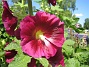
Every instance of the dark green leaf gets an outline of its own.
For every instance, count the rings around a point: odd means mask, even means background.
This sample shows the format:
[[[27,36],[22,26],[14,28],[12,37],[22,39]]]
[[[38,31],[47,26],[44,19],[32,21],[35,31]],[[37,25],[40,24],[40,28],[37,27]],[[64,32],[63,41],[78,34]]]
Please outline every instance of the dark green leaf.
[[[89,67],[89,65],[83,65],[80,67]]]

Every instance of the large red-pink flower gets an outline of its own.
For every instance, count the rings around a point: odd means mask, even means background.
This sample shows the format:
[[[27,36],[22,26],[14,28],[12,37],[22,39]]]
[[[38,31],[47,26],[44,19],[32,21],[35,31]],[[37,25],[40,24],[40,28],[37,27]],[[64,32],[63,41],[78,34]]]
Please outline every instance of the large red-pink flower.
[[[48,0],[49,5],[51,3],[54,7],[56,4],[56,0]]]
[[[52,15],[48,13],[40,11],[38,11],[35,16],[31,16],[29,15],[27,16],[21,21],[20,26],[21,31],[20,32],[21,40],[21,44],[23,52],[29,55],[30,56],[35,57],[33,58],[46,57],[47,59],[54,56],[59,48],[60,46],[61,48],[64,42],[64,23],[60,21],[61,20],[54,15]]]
[[[6,0],[2,0],[3,4],[3,10],[4,8],[2,16],[2,20],[4,24],[4,26],[6,30],[6,32],[10,35],[14,35],[14,29],[16,28],[17,22],[17,17],[13,16],[12,12],[9,8],[8,4]]]

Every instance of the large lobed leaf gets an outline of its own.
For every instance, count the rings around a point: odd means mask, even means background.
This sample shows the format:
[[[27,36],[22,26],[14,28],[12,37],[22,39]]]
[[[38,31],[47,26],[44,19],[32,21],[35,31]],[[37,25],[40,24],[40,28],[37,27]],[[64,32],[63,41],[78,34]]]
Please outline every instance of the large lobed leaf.
[[[22,53],[22,50],[21,49],[19,40],[16,40],[18,41],[12,42],[6,46],[4,50],[14,50],[18,52],[18,53]]]
[[[73,58],[69,59],[66,63],[66,67],[80,67],[80,63],[77,59]]]
[[[14,58],[16,59],[7,66],[9,67],[27,67],[27,62],[28,64],[31,60],[31,57],[24,55],[20,54],[22,55],[18,55]]]
[[[70,39],[69,39],[64,42],[64,46],[67,45],[73,46],[75,42],[76,41],[74,41]]]

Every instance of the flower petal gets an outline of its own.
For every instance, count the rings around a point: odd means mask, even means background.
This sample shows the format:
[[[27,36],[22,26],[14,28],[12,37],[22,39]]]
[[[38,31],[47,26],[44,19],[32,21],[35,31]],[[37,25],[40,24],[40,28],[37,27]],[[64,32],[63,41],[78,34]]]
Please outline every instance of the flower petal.
[[[52,34],[51,37],[47,38],[46,39],[50,41],[50,42],[58,47],[62,47],[63,44],[65,40],[64,37],[64,23],[62,22],[60,22],[58,27],[57,27],[54,29]]]
[[[52,66],[53,67],[58,67],[58,65],[60,65],[65,66],[64,62],[64,58],[62,52],[62,48],[59,48],[56,54],[54,54],[56,55],[48,59],[50,63]]]
[[[32,58],[30,63],[28,63],[28,67],[36,67],[36,60],[33,58]]]
[[[20,40],[21,39],[20,34],[21,29],[19,28],[15,30],[15,34],[16,38]]]
[[[44,42],[45,46],[44,47],[44,52],[45,56],[47,59],[55,55],[57,51],[57,47],[47,40],[45,38]]]
[[[46,30],[50,31],[54,28],[55,28],[56,25],[57,27],[60,21],[61,20],[54,15],[52,15],[48,13],[41,11],[39,11],[37,12],[35,18],[36,16],[35,23],[36,21],[35,25],[38,26],[39,26]],[[38,19],[39,19],[39,20],[38,21]]]
[[[24,38],[28,38],[32,39],[33,34],[32,36],[32,34],[35,28],[34,21],[34,20],[29,17],[31,16],[27,16],[20,22],[20,26],[21,32],[20,34],[22,39]]]
[[[40,40],[33,40],[24,45],[22,47],[23,52],[29,55],[30,56],[34,57],[35,58],[43,57],[43,56],[47,58],[49,58],[55,55],[57,50],[57,47],[52,44],[46,40],[43,42]]]
[[[24,53],[28,54],[28,55],[33,57],[36,58],[43,56],[44,56],[44,54],[43,49],[44,49],[42,45],[44,44],[40,43],[40,41],[34,40],[33,40],[31,41],[26,44],[22,46],[22,49]]]

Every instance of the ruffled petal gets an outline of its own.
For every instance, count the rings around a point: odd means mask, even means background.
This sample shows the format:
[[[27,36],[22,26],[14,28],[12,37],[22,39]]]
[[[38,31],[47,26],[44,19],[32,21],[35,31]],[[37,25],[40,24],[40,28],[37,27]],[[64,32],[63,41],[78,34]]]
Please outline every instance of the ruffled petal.
[[[30,16],[26,16],[20,23],[20,25],[21,33],[20,31],[21,39],[26,38],[34,39],[33,38],[32,35],[33,37],[33,32],[35,28],[34,22],[35,23],[33,19],[30,18]]]
[[[54,56],[56,54],[58,47],[57,47],[54,45],[49,41],[45,39],[44,41],[43,41],[45,46],[44,47],[44,52],[45,56],[47,59]]]
[[[58,47],[62,47],[63,44],[65,40],[64,35],[64,23],[62,22],[60,22],[58,27],[56,27],[53,31],[52,35],[46,39],[50,41],[50,42]]]
[[[28,63],[28,67],[36,67],[36,60],[33,58],[32,58],[30,63]]]
[[[33,40],[24,45],[22,47],[23,52],[29,55],[30,56],[34,57],[35,58],[44,57],[49,58],[55,55],[57,51],[57,47],[52,44],[46,40],[45,41],[37,40]]]
[[[15,35],[18,40],[20,40],[21,39],[20,34],[21,29],[19,28],[15,30]]]
[[[36,16],[35,23],[36,21],[35,25],[40,27],[44,29],[45,30],[50,32],[51,31],[57,26],[58,26],[58,25],[60,21],[61,20],[54,15],[52,15],[48,13],[41,11],[39,11],[37,12],[35,18]],[[38,21],[38,19],[39,19],[39,20]]]
[[[33,58],[38,58],[44,56],[43,48],[44,50],[43,45],[41,42],[42,41],[33,40],[29,42],[22,46],[22,48],[23,52],[29,55],[30,56],[35,57]]]
[[[64,58],[62,52],[62,48],[59,48],[56,54],[54,54],[56,55],[48,59],[50,64],[53,66],[51,67],[58,67],[58,65],[60,65],[65,66],[64,62]]]

